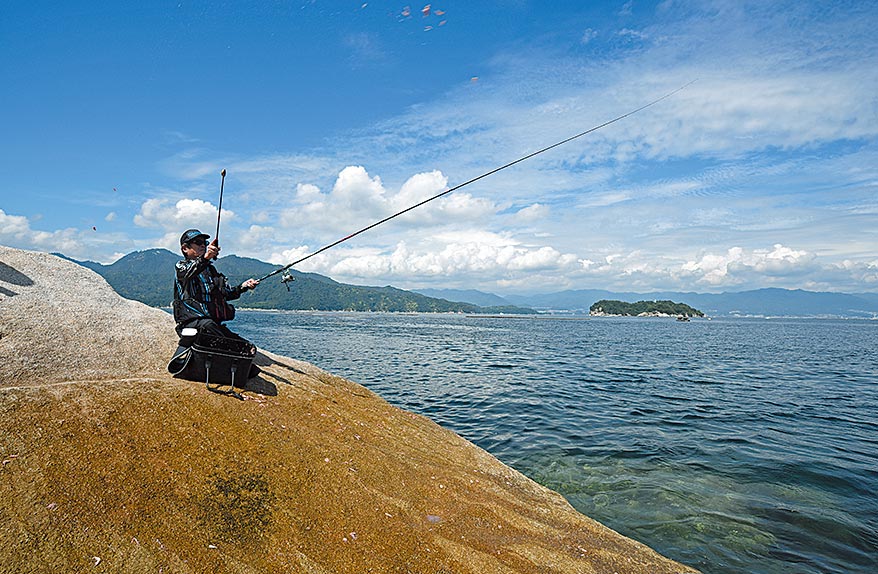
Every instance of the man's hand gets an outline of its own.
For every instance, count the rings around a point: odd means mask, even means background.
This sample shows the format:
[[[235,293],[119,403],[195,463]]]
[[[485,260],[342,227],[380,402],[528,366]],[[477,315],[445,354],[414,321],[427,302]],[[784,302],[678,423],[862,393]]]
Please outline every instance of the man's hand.
[[[208,244],[205,253],[205,259],[209,260],[213,259],[215,260],[218,256],[220,249],[218,245],[215,240]]]
[[[241,284],[243,288],[249,290],[254,289],[259,283],[259,281],[251,278]]]

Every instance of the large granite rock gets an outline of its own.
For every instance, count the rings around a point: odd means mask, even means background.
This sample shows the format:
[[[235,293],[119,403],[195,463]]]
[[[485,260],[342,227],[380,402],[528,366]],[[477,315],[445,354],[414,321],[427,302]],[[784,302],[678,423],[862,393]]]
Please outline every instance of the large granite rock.
[[[250,381],[244,402],[207,391],[204,385],[169,378],[164,367],[176,343],[169,314],[118,297],[98,274],[53,256],[0,247],[0,572],[126,572],[479,573],[672,573],[692,571],[578,513],[559,495],[531,481],[472,444],[423,417],[393,407],[363,387],[296,360],[262,352],[257,358],[263,373]]]

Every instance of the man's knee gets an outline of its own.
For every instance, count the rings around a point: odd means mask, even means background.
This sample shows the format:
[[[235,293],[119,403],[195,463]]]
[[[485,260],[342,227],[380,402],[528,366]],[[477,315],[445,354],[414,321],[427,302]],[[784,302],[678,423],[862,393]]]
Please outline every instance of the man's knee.
[[[176,330],[179,336],[183,338],[183,329],[193,329],[199,333],[202,333],[217,336],[227,336],[225,333],[217,323],[211,319],[207,318],[203,318],[190,321],[184,324],[178,324]]]

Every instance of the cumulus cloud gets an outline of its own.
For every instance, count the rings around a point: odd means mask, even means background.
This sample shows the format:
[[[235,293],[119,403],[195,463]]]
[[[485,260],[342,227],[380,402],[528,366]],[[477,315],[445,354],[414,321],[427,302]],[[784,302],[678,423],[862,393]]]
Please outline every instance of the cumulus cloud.
[[[7,238],[18,239],[23,237],[29,233],[31,233],[29,221],[26,217],[7,214],[0,208],[0,236]]]
[[[339,172],[332,188],[329,192],[324,192],[316,185],[309,183],[297,183],[293,206],[282,211],[281,222],[285,225],[304,225],[336,231],[347,228],[354,221],[383,216],[387,208],[385,190],[380,177],[370,176],[363,166],[348,166]]]
[[[330,195],[333,205],[351,211],[361,211],[371,215],[376,215],[383,211],[386,202],[385,191],[379,176],[370,176],[363,166],[348,166],[339,173]]]
[[[179,237],[184,230],[191,228],[197,228],[208,234],[213,235],[216,224],[217,208],[209,202],[198,199],[181,199],[175,202],[165,198],[151,198],[141,204],[140,211],[134,216],[133,221],[136,226],[156,232],[158,236],[152,239],[151,243],[175,252],[179,251]],[[222,222],[224,226],[235,223],[237,217],[234,211],[223,208],[222,213]],[[235,234],[235,240],[232,244],[232,249],[237,253],[238,241],[246,238],[240,234]]]
[[[298,183],[296,187],[296,199],[300,202],[307,203],[319,198],[321,193],[319,188],[312,184]]]
[[[379,175],[371,175],[363,166],[347,166],[339,172],[331,189],[327,192],[321,191],[319,187],[310,183],[297,183],[293,205],[282,210],[280,216],[281,226],[306,229],[312,232],[337,235],[352,232],[376,221],[413,206],[440,193],[447,188],[447,179],[440,171],[417,173],[408,178],[397,191],[387,189]],[[451,221],[477,220],[498,210],[491,201],[460,192],[438,199],[427,208],[414,210],[405,214],[394,222],[394,226],[420,226],[441,225]]]
[[[403,184],[393,200],[394,206],[398,211],[420,202],[439,193],[447,188],[447,178],[439,170],[434,170],[429,172],[419,173],[412,176]]]
[[[390,251],[373,248],[358,248],[342,250],[334,256],[315,261],[313,269],[335,277],[353,281],[368,281],[379,277],[410,282],[431,281],[438,277],[450,277],[470,275],[480,275],[485,279],[510,274],[518,275],[539,272],[562,272],[575,268],[578,264],[576,255],[562,253],[551,247],[535,247],[523,245],[508,237],[484,231],[454,232],[436,235],[428,242],[400,242]]]
[[[304,257],[310,253],[310,248],[306,244],[278,252],[271,253],[268,258],[268,262],[281,266],[287,265]],[[313,262],[309,264],[301,267],[297,267],[297,270],[314,271],[318,269]]]
[[[198,199],[181,199],[174,203],[166,199],[160,198],[153,198],[145,201],[141,206],[140,212],[134,216],[134,224],[140,227],[158,229],[168,231],[178,231],[178,234],[188,227],[203,229],[210,229],[212,224],[216,223],[217,208],[209,202]],[[228,222],[235,219],[235,214],[232,210],[222,209],[222,220]]]
[[[839,271],[841,276],[839,281],[845,281],[849,284],[866,286],[867,289],[873,289],[878,287],[878,259],[866,262],[858,262],[845,259],[839,263],[834,265],[835,269]]]
[[[745,290],[768,286],[822,290],[838,290],[842,288],[853,290],[852,285],[878,284],[878,261],[834,263],[820,260],[815,254],[777,244],[769,249],[743,249],[735,246],[721,253],[705,253],[691,261],[681,261],[671,256],[654,255],[640,250],[610,253],[600,256],[574,258],[567,256],[557,256],[546,250],[531,250],[520,261],[539,261],[543,256],[553,264],[528,266],[523,273],[508,273],[515,265],[508,266],[506,275],[494,275],[491,282],[494,288],[533,292],[536,284],[540,285],[542,291],[598,287],[625,291],[646,292],[658,290],[689,290],[699,284],[701,291]]]
[[[771,250],[763,249],[747,251],[739,247],[730,248],[725,254],[705,254],[698,260],[686,262],[681,268],[682,273],[696,277],[697,282],[712,285],[735,285],[751,280],[755,274],[766,278],[799,275],[813,269],[816,256],[805,251],[792,249],[776,243]]]

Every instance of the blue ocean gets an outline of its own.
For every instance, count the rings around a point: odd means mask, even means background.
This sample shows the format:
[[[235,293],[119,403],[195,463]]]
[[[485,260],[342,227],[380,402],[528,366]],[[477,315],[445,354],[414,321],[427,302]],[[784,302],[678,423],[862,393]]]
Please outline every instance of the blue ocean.
[[[423,414],[468,439],[532,479],[564,495],[576,509],[670,557],[712,574],[878,573],[878,320],[719,319],[684,322],[658,318],[495,318],[457,315],[240,311],[233,328],[264,349],[309,362],[368,387],[394,405]]]

